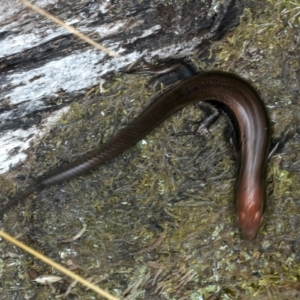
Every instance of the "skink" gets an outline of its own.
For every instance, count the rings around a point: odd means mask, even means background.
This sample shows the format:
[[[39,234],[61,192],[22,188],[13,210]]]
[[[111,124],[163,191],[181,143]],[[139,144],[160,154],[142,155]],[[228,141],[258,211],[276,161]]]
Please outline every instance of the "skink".
[[[193,76],[162,95],[139,115],[135,120],[108,142],[86,157],[70,164],[63,169],[55,171],[50,174],[37,179],[36,185],[18,194],[0,212],[1,216],[15,202],[23,200],[35,190],[67,180],[80,175],[94,168],[115,157],[139,141],[166,119],[180,109],[190,104],[200,102],[206,102],[222,110],[229,118],[235,132],[240,159],[239,174],[236,187],[235,202],[237,214],[237,221],[244,239],[250,240],[256,237],[263,218],[266,195],[265,179],[266,175],[266,162],[268,157],[270,140],[270,128],[268,116],[264,105],[254,88],[241,78],[229,73],[213,71]]]

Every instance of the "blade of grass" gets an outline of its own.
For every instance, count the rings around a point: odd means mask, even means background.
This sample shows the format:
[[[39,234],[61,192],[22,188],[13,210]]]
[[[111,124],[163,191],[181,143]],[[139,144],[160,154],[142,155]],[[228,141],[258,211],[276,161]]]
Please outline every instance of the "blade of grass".
[[[117,300],[119,299],[115,297],[108,293],[76,274],[50,259],[34,250],[8,234],[0,230],[0,236],[8,241],[13,244],[39,259],[64,274],[79,282],[88,288],[94,291],[100,295],[110,300]]]
[[[100,50],[107,53],[111,56],[116,57],[122,57],[119,54],[105,47],[91,39],[87,36],[77,30],[73,27],[69,25],[68,25],[56,17],[50,14],[44,10],[34,5],[28,1],[26,0],[20,0],[23,4],[35,11],[41,15],[42,15],[61,26],[83,40]]]

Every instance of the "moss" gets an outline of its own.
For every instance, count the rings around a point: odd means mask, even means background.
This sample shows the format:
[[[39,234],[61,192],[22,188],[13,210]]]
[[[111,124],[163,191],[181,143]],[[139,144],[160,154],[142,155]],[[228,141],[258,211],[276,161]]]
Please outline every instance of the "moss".
[[[90,174],[33,195],[26,203],[11,211],[3,226],[15,235],[22,233],[22,240],[64,265],[70,260],[81,274],[118,296],[128,299],[195,299],[213,297],[233,299],[291,299],[297,291],[300,272],[292,246],[298,235],[299,221],[299,168],[293,170],[293,165],[299,161],[295,155],[298,146],[291,144],[283,153],[270,160],[268,171],[268,200],[264,226],[254,242],[243,242],[236,226],[233,199],[235,172],[232,156],[223,137],[224,120],[220,120],[212,130],[212,138],[185,144],[186,137],[175,137],[171,135],[185,127],[185,121],[201,119],[199,111],[193,107],[187,107],[164,123],[140,143],[104,166]],[[275,137],[300,114],[295,94],[298,84],[297,72],[300,63],[296,54],[297,44],[293,38],[299,17],[296,16],[299,9],[292,1],[269,1],[263,5],[245,9],[240,25],[211,47],[212,61],[209,66],[200,61],[199,68],[232,71],[252,81],[261,94],[268,107]],[[148,104],[153,91],[148,88],[149,77],[140,75],[124,75],[112,79],[103,89],[96,87],[87,92],[81,101],[72,105],[70,110],[44,140],[34,145],[30,163],[33,176],[42,174],[58,163],[75,159],[106,141],[116,132],[127,124]],[[8,260],[2,275],[2,286],[5,292],[10,289],[14,277],[23,283],[26,268],[36,264],[30,256],[24,256],[25,263],[13,268]],[[150,245],[156,241],[165,228],[168,234],[161,246],[151,252],[134,256],[128,254]],[[80,230],[83,221],[87,226],[87,231],[80,239],[69,244],[59,244],[58,240],[72,236]],[[44,299],[51,296],[51,289],[46,287],[42,290],[28,281],[28,293],[36,291],[37,298]],[[71,293],[83,299],[94,299],[94,294],[77,285]],[[14,188],[7,179],[1,178],[4,193],[9,194]],[[38,269],[39,274],[54,273],[47,265],[39,264]],[[55,284],[56,291],[63,291],[70,282],[66,278],[64,282]],[[2,248],[2,254],[11,251],[13,246],[5,244]]]

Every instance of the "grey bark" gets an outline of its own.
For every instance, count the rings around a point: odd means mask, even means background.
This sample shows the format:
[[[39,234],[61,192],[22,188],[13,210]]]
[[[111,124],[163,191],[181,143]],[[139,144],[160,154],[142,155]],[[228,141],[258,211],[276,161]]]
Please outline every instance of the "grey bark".
[[[241,9],[236,1],[228,0],[222,4],[218,1],[173,1],[166,3],[162,1],[93,1],[67,1],[41,0],[34,3],[109,48],[121,54],[122,58],[113,58],[94,48],[44,17],[24,6],[20,1],[3,1],[0,10],[0,152],[0,174],[8,171],[10,167],[27,158],[24,152],[29,146],[29,142],[37,136],[42,136],[55,115],[72,102],[78,100],[84,92],[101,81],[108,74],[123,71],[131,64],[141,59],[151,63],[184,58],[192,54],[204,57],[210,41],[219,38],[232,27],[237,25]]]

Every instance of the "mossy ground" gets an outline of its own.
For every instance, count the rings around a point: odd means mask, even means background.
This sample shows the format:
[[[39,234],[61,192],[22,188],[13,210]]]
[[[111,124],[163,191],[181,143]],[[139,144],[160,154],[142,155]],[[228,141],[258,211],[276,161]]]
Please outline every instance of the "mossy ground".
[[[272,158],[268,165],[268,198],[265,223],[256,240],[248,242],[242,240],[236,225],[233,200],[236,168],[231,152],[223,136],[226,120],[221,118],[211,130],[212,137],[201,141],[197,140],[185,144],[187,137],[172,136],[187,126],[185,121],[198,120],[204,115],[193,106],[184,109],[169,119],[137,145],[90,174],[33,195],[23,204],[10,211],[3,224],[5,230],[63,265],[71,265],[75,271],[118,297],[125,299],[295,299],[299,297],[300,253],[298,228],[300,224],[300,180],[299,138],[295,137],[284,152]],[[288,126],[299,123],[299,19],[300,3],[288,1],[269,1],[250,9],[245,9],[240,25],[227,34],[222,40],[211,44],[211,63],[200,62],[193,58],[201,70],[219,69],[235,73],[250,80],[259,91],[268,109],[272,123],[274,136],[278,135]],[[60,162],[73,160],[102,143],[127,124],[147,106],[153,93],[147,76],[122,74],[105,83],[103,91],[96,87],[83,96],[83,100],[71,106],[70,110],[41,142],[34,144],[30,159],[21,174],[37,176]],[[0,261],[2,288],[0,299],[9,299],[11,287],[20,287],[21,298],[48,299],[64,291],[71,281],[67,278],[62,282],[53,284],[54,292],[48,285],[43,288],[30,280],[28,273],[33,270],[40,274],[57,274],[54,270],[2,240],[0,253],[7,258]],[[77,284],[67,299],[96,299],[95,294]],[[168,232],[162,244],[154,250],[140,255],[130,254],[150,245],[164,232]],[[68,244],[60,244],[59,240],[72,236],[82,228],[85,223],[87,230],[80,239]],[[7,178],[1,178],[3,194],[15,189]],[[18,253],[19,259],[13,256],[7,260],[9,253]]]

